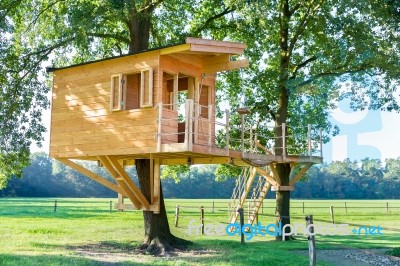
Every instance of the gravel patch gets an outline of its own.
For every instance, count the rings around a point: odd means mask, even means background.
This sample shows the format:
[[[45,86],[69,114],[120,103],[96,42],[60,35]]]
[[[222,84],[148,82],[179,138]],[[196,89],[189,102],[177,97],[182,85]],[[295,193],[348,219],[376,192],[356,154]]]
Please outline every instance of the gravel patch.
[[[332,250],[317,250],[317,263],[320,261],[325,261],[331,263],[335,265],[346,266],[361,266],[366,265],[389,266],[400,266],[400,258],[389,256],[383,253],[389,249],[336,249]],[[308,256],[308,250],[299,250],[295,252],[307,256]]]

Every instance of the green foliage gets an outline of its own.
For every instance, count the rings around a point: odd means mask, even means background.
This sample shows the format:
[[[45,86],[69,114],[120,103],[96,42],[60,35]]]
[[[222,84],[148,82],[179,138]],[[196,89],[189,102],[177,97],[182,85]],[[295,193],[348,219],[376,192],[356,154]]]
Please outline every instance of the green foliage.
[[[241,74],[237,71],[222,73],[217,95],[220,102],[228,102],[233,110],[242,105],[251,107],[254,116],[246,123],[250,126],[257,126],[261,143],[267,146],[266,138],[281,133],[268,131],[266,126],[285,122],[295,128],[291,134],[295,135],[304,132],[304,125],[310,123],[324,129],[324,142],[328,141],[330,136],[338,133],[338,129],[328,121],[329,111],[336,107],[339,99],[350,98],[352,109],[365,109],[400,110],[396,96],[400,76],[399,59],[399,9],[396,1],[312,1],[288,0],[266,1],[228,0],[184,1],[180,0],[164,1],[109,0],[105,1],[70,1],[32,0],[22,1],[2,0],[0,4],[0,138],[0,186],[4,186],[11,176],[20,176],[23,167],[28,164],[30,143],[40,143],[45,129],[42,124],[41,111],[48,107],[47,94],[48,88],[44,79],[43,67],[50,62],[58,67],[127,53],[139,38],[133,35],[132,18],[150,19],[149,47],[155,47],[183,41],[185,36],[208,37],[245,42],[249,45],[244,56],[250,59],[252,65]],[[177,180],[182,169],[166,171]],[[299,140],[294,139],[288,146],[304,146]],[[226,176],[227,169],[220,169],[218,176]],[[239,119],[233,118],[234,123],[239,124]],[[241,95],[245,95],[244,103],[241,100]]]
[[[388,255],[400,257],[400,247],[397,247],[392,250],[387,251],[384,253]]]
[[[217,181],[224,181],[228,179],[229,178],[237,178],[240,174],[243,168],[228,164],[221,164],[223,165],[218,165],[216,170],[215,172],[215,176]]]
[[[165,166],[162,168],[161,177],[161,178],[165,179],[166,178],[171,178],[177,183],[179,182],[181,177],[187,176],[190,170],[190,166],[186,165],[171,165],[169,166]]]
[[[337,161],[319,166],[314,166],[308,171],[307,176],[304,180],[296,183],[296,189],[291,193],[294,198],[349,199],[397,199],[400,188],[400,170],[392,165],[400,165],[400,158],[387,160],[392,163],[384,166],[380,163],[378,168],[369,170],[366,166],[377,162],[376,160],[365,158],[361,163],[349,160]],[[0,191],[0,196],[31,197],[115,197],[116,193],[99,184],[68,167],[50,158],[45,153],[33,153],[30,158],[31,164],[23,170],[23,179],[10,179],[8,186]],[[168,198],[230,198],[237,178],[243,168],[230,165],[204,165],[202,166],[182,166],[164,167],[162,184],[164,196]],[[105,169],[92,162],[78,162],[92,171],[112,181]],[[138,184],[134,166],[127,169],[134,182]],[[275,197],[274,192],[269,192],[267,196],[271,199]]]
[[[232,40],[245,41],[248,46],[245,52],[251,63],[249,68],[242,70],[244,79],[240,80],[238,72],[223,73],[223,83],[219,83],[219,90],[218,94],[220,101],[229,102],[233,109],[245,105],[252,109],[252,118],[248,125],[253,126],[257,125],[262,140],[267,125],[278,125],[283,122],[298,129],[292,132],[295,136],[305,130],[303,126],[313,124],[324,130],[324,142],[328,141],[330,136],[337,134],[339,129],[329,121],[329,111],[337,107],[337,101],[346,98],[351,99],[351,107],[356,110],[361,110],[366,108],[392,111],[400,109],[396,95],[399,87],[400,67],[398,25],[399,25],[398,6],[391,1],[383,3],[371,0],[363,1],[279,1],[236,1],[237,9],[233,17],[236,27],[232,30],[226,30],[226,36]],[[295,141],[287,145],[301,146],[301,142]],[[241,103],[239,95],[245,95],[245,100]]]

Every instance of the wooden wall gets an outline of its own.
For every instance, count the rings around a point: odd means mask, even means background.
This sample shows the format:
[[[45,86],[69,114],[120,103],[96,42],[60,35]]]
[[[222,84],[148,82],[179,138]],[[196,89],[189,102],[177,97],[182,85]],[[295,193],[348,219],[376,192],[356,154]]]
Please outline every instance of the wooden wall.
[[[215,103],[215,75],[207,75],[206,79],[201,76],[202,61],[200,57],[187,54],[159,55],[159,51],[154,51],[64,69],[56,70],[53,77],[53,91],[50,154],[53,157],[81,158],[102,155],[122,155],[148,153],[154,153],[157,149],[157,142],[156,138],[158,113],[157,106],[159,102],[168,103],[169,99],[168,93],[172,88],[160,73],[181,74],[194,78],[200,83],[210,88],[210,96],[205,95],[205,90],[198,96],[192,87],[189,91],[189,98],[200,100],[203,105],[207,97],[211,98],[211,103]],[[111,84],[111,75],[122,74],[133,79],[129,74],[137,73],[148,68],[153,68],[153,107],[136,109],[139,103],[131,99],[137,98],[138,92],[127,91],[126,96],[130,103],[125,110],[110,112]],[[178,143],[178,122],[174,120],[162,121],[162,133],[174,133],[162,136],[162,144]],[[177,117],[177,111],[163,109],[163,118],[172,118]],[[198,129],[197,133],[208,134],[208,123],[204,121]],[[198,141],[208,145],[208,137],[200,137]],[[215,107],[211,116],[215,117]],[[214,124],[211,132],[214,136]]]
[[[155,137],[157,130],[157,111],[155,107],[158,100],[158,68],[159,56],[157,51],[119,58],[55,71],[53,79],[53,93],[50,152],[51,157],[80,157],[102,155],[133,154],[155,151],[157,143]],[[129,74],[149,67],[153,68],[154,75],[153,108],[118,111],[110,112],[110,97],[111,75],[118,74]]]

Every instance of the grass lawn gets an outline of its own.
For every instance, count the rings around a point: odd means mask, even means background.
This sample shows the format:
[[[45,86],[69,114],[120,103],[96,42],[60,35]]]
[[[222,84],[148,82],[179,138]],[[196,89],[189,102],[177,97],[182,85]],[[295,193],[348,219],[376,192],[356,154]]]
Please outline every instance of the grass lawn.
[[[300,234],[295,241],[278,242],[269,236],[256,236],[241,246],[239,236],[221,235],[207,236],[188,234],[188,223],[194,219],[193,224],[200,224],[200,205],[205,207],[205,224],[214,225],[222,224],[227,225],[227,200],[193,200],[171,199],[165,201],[172,232],[176,235],[194,242],[190,252],[184,252],[172,257],[155,257],[138,254],[133,248],[140,244],[143,237],[143,222],[142,213],[130,211],[120,212],[114,210],[110,212],[110,201],[116,202],[116,199],[73,199],[61,198],[57,199],[57,211],[54,212],[54,199],[46,198],[0,198],[0,265],[206,265],[308,265],[308,257],[296,253],[292,250],[308,249],[307,238]],[[360,235],[356,234],[344,236],[316,236],[317,249],[327,249],[351,247],[360,248],[393,248],[400,244],[400,201],[356,201],[292,200],[291,223],[305,224],[304,218],[305,214],[314,214],[315,224],[325,225],[330,222],[330,206],[334,207],[335,224],[346,223],[353,229],[362,226],[379,226],[383,228],[383,236]],[[263,211],[258,218],[264,226],[273,222],[273,200],[266,200]],[[178,229],[174,227],[175,205],[180,205],[180,216]],[[318,265],[330,265],[319,260]],[[386,210],[388,202],[390,211]],[[214,212],[211,211],[214,201]],[[303,202],[305,207],[303,212]],[[345,207],[346,201],[347,213]]]

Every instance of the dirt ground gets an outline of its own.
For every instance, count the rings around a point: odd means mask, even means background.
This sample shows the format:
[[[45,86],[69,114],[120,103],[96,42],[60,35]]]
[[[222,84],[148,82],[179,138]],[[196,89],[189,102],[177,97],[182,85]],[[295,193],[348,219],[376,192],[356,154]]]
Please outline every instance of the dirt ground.
[[[393,266],[400,266],[400,258],[386,255],[383,253],[389,249],[332,249],[330,250],[317,250],[317,263],[323,261],[342,266],[362,266],[366,265]],[[71,251],[76,255],[92,259],[98,261],[103,265],[116,265],[127,261],[146,264],[151,262],[152,257],[141,253],[140,251],[132,249],[114,249],[107,245],[97,245],[89,245],[71,248]],[[214,256],[218,255],[216,250],[189,250],[173,252],[168,256],[157,258],[163,260],[178,260],[188,258],[198,258]],[[302,255],[308,256],[308,250],[297,250],[292,252]]]

